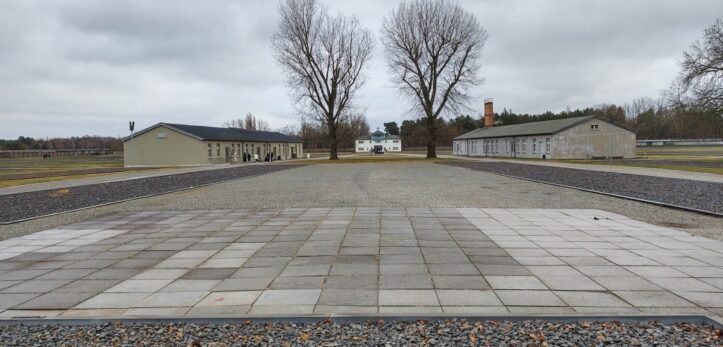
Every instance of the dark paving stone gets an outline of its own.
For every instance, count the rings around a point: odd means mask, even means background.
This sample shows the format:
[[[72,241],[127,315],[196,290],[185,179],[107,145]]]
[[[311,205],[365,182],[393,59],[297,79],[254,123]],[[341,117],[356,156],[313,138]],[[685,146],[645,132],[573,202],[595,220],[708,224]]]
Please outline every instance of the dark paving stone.
[[[90,280],[124,280],[132,277],[136,275],[142,271],[141,269],[123,269],[105,268],[84,277],[83,279]]]
[[[73,263],[73,261],[44,261],[42,262],[38,262],[25,268],[29,270],[34,269],[51,269],[49,270],[61,268]]]
[[[303,265],[331,264],[335,261],[335,256],[303,256],[301,257],[296,257],[291,260],[288,265],[292,266]]]
[[[14,306],[13,309],[34,310],[66,309],[68,309],[96,295],[96,293],[89,292],[59,293],[52,292],[40,296],[19,305]]]
[[[186,250],[220,250],[228,246],[231,243],[197,243],[187,248]]]
[[[30,281],[25,281],[11,287],[2,290],[2,294],[9,293],[44,293],[49,292],[70,282],[70,280],[28,280]]]
[[[4,261],[0,261],[0,271],[2,271],[17,270],[26,268],[34,264],[36,264],[36,262],[13,262],[5,260]]]
[[[80,280],[76,280],[54,290],[54,292],[59,293],[73,293],[80,292],[99,293],[104,291],[123,281],[123,279],[100,279],[96,280],[82,279]]]
[[[188,272],[180,278],[183,279],[209,280],[225,279],[230,277],[240,269],[234,268],[198,268],[200,269],[195,269]]]
[[[378,276],[374,275],[355,275],[353,276],[330,276],[326,278],[326,283],[324,284],[324,288],[347,289],[374,289],[378,288]]]
[[[54,270],[47,273],[41,276],[37,277],[37,279],[63,279],[72,280],[81,278],[94,272],[99,270],[95,269],[57,269],[59,270]]]
[[[323,287],[324,285],[325,276],[306,276],[304,277],[277,277],[271,284],[271,288],[276,289],[318,289]]]
[[[101,269],[109,266],[117,262],[117,260],[111,259],[91,259],[87,260],[79,261],[68,265],[64,268],[68,269]]]
[[[500,248],[462,248],[464,253],[469,256],[510,256],[504,249]]]
[[[243,267],[282,267],[286,265],[293,257],[261,257],[253,256],[246,261],[243,265]]]
[[[384,275],[380,276],[380,289],[430,289],[434,288],[431,275],[419,274],[421,275]]]
[[[4,262],[28,261],[43,261],[58,255],[58,253],[31,252],[29,252],[4,260]]]
[[[98,252],[66,252],[68,253],[63,253],[54,257],[48,259],[57,260],[84,260],[89,258],[98,254]]]
[[[121,268],[140,269],[144,269],[152,267],[157,264],[162,260],[160,259],[125,259],[121,260],[110,266],[110,268]]]
[[[13,270],[4,272],[0,274],[0,280],[28,280],[42,275],[52,270],[45,269],[31,270],[24,269],[20,270]]]
[[[379,264],[379,256],[375,255],[340,255],[335,258],[334,263],[337,264]]]

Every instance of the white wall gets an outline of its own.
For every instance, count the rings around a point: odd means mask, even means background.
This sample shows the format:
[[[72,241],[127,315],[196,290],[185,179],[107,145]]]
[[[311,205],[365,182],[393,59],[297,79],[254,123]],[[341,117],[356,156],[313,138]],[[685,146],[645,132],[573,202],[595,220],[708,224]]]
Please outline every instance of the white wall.
[[[382,145],[386,152],[402,152],[402,144],[400,139],[387,139],[379,142],[371,140],[357,140],[355,146],[355,153],[371,152],[375,145]]]
[[[553,139],[551,135],[539,135],[535,136],[507,137],[503,138],[485,139],[457,140],[453,144],[453,151],[455,155],[466,155],[474,157],[509,157],[532,158],[542,158],[543,154],[547,158],[551,158],[551,154],[553,147]],[[549,149],[547,145],[548,138],[550,144]]]

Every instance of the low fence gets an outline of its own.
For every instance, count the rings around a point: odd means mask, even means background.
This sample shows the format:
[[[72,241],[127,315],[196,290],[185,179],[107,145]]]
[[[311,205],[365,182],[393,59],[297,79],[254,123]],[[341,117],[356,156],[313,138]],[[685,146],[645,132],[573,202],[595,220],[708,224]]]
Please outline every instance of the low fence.
[[[109,149],[64,149],[60,150],[0,150],[0,158],[19,158],[42,157],[78,156],[81,155],[112,155],[117,154]]]
[[[706,146],[723,145],[723,139],[658,139],[654,140],[637,140],[637,146],[640,147],[663,146]]]

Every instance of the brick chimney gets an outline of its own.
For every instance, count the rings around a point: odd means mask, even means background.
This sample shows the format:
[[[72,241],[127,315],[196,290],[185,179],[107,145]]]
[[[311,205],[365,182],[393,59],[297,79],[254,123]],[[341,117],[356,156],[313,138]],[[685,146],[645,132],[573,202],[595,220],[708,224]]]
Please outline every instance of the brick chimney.
[[[493,98],[489,98],[484,100],[484,127],[487,128],[492,128],[494,125],[493,101]]]

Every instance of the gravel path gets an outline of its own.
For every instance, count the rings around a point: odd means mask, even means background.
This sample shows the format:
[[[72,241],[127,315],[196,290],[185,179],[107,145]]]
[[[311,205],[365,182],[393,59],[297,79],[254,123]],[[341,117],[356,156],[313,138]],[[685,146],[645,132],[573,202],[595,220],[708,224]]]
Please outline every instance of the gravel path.
[[[710,182],[617,173],[522,164],[497,162],[450,162],[444,164],[468,168],[470,169],[501,174],[576,187],[680,206],[718,213],[723,213],[723,184]]]
[[[295,165],[253,165],[214,170],[159,176],[58,189],[29,192],[5,195],[0,200],[0,222],[8,222],[87,207],[91,206],[161,193],[213,183],[263,174],[296,167]]]
[[[655,321],[634,323],[604,322],[589,322],[561,323],[537,320],[519,321],[472,321],[454,319],[442,321],[390,321],[386,320],[338,323],[327,321],[312,323],[229,323],[206,324],[180,323],[133,324],[113,323],[85,326],[37,325],[10,325],[0,327],[0,338],[5,346],[134,346],[138,345],[151,346],[280,346],[303,345],[338,346],[354,345],[375,346],[417,345],[464,346],[591,346],[615,345],[646,346],[674,345],[679,346],[709,346],[721,344],[721,330],[712,327],[685,323],[666,325]]]

